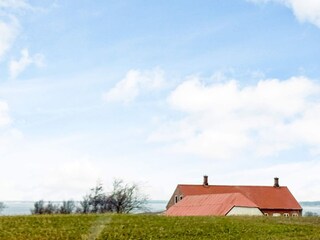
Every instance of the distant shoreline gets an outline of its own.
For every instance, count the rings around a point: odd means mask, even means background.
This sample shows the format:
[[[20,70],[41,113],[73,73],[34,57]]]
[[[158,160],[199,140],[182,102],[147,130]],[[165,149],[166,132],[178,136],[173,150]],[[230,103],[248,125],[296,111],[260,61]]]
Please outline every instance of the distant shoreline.
[[[301,204],[299,205],[310,206],[320,206],[320,201],[303,201],[299,202]]]
[[[7,215],[7,216],[20,215],[30,215],[31,213],[31,209],[33,209],[35,201],[3,201],[6,206],[6,207],[0,214],[0,216]],[[303,209],[303,213],[309,212],[316,213],[320,216],[320,201],[303,201],[299,202]],[[149,200],[147,206],[150,210],[150,212],[161,212],[165,211],[167,203],[167,201],[165,200]],[[63,201],[50,201],[56,204],[58,204],[62,202]],[[79,201],[74,201],[77,202],[81,202]]]
[[[18,215],[30,215],[31,213],[31,209],[33,209],[35,201],[3,201],[6,207],[3,210],[0,214],[0,216],[7,215],[7,216]],[[147,207],[150,211],[148,212],[160,212],[164,211],[167,203],[167,201],[163,200],[149,200],[147,203]],[[62,203],[62,201],[51,201],[52,203],[57,204]],[[75,201],[75,203],[80,203],[80,201]],[[48,202],[50,201],[46,201],[44,202]]]

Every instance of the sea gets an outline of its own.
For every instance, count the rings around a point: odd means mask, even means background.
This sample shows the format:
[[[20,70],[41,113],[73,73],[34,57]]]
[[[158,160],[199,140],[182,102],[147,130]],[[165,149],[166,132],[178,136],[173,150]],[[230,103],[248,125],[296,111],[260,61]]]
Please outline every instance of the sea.
[[[36,202],[30,201],[5,201],[3,202],[5,206],[5,207],[1,213],[0,211],[0,215],[4,216],[21,215],[31,215],[31,211],[34,207],[34,203]],[[149,200],[146,205],[147,212],[154,213],[162,212],[166,209],[167,201],[161,200]],[[54,204],[59,204],[62,202],[55,202],[53,201]]]
[[[34,202],[30,201],[7,201],[3,203],[6,205],[4,206],[6,206],[0,214],[0,215],[4,216],[21,215],[30,215],[31,211],[34,207]],[[156,213],[164,211],[166,207],[167,201],[163,200],[151,200],[147,202],[147,206],[148,212]],[[300,202],[301,207],[302,205],[303,210],[303,214],[310,213],[316,214],[320,217],[320,201],[315,201],[317,202]],[[58,202],[54,202],[52,203],[59,204],[59,202]]]

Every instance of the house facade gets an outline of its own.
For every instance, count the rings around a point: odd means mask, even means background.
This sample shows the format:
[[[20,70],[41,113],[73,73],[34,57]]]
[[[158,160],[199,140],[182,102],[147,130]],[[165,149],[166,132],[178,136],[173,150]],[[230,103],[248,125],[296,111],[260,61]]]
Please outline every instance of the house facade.
[[[245,214],[233,214],[236,215],[261,215],[255,210],[251,210],[256,207],[263,215],[270,216],[302,216],[302,208],[286,186],[279,186],[279,178],[275,178],[273,186],[241,186],[219,185],[208,185],[208,176],[204,176],[203,184],[197,185],[193,185],[179,184],[175,190],[167,205],[167,215],[176,215],[185,216],[190,215],[190,211],[192,211],[192,215],[204,215],[202,214],[197,214],[197,210],[204,208],[210,212],[212,208],[226,208],[227,205],[232,207],[228,213],[232,210],[234,213],[236,210]],[[228,215],[226,214],[216,214],[219,210],[210,215]],[[204,196],[212,196],[209,201]],[[218,201],[225,197],[229,197],[222,201]],[[232,194],[234,199],[230,200]],[[194,203],[190,203],[191,199]]]

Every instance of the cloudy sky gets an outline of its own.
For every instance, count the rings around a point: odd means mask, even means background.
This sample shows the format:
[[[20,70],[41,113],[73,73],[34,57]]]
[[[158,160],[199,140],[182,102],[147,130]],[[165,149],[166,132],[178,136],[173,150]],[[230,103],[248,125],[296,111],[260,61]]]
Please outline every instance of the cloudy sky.
[[[232,1],[206,0],[149,1],[137,0],[124,1],[60,0],[0,0],[0,200],[50,200],[79,199],[99,180],[109,187],[115,177],[139,183],[152,199],[168,199],[177,183],[201,183],[203,174],[209,175],[209,184],[272,185],[274,176],[280,177],[280,185],[287,185],[298,200],[320,200],[320,73],[320,0],[236,0]]]

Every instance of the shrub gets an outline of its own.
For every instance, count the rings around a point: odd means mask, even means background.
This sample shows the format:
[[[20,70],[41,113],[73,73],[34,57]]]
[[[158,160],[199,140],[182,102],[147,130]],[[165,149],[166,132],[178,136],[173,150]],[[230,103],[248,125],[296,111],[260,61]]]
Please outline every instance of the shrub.
[[[34,207],[31,211],[32,214],[54,214],[59,213],[59,205],[55,204],[49,201],[46,205],[45,202],[43,200],[39,200],[34,203]]]
[[[75,207],[75,202],[73,200],[69,200],[67,201],[63,201],[62,206],[60,206],[59,213],[64,214],[70,214],[74,211]]]
[[[318,216],[318,214],[314,212],[308,211],[303,215],[305,216],[309,216],[307,217],[314,216],[316,216],[314,217]]]

